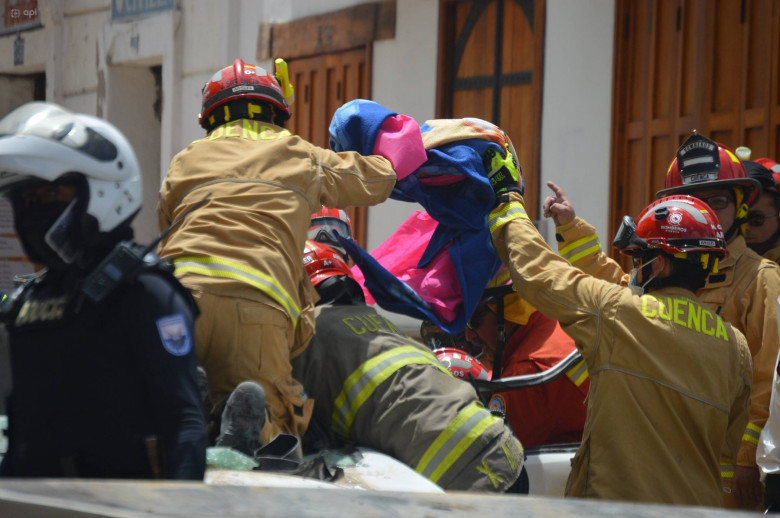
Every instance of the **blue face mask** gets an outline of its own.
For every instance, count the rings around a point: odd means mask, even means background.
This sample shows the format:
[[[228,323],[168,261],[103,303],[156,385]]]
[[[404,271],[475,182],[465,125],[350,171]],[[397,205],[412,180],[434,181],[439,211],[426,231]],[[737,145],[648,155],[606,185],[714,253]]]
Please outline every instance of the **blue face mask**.
[[[642,263],[642,265],[638,268],[633,268],[631,273],[629,282],[628,286],[631,290],[633,294],[639,296],[643,295],[645,290],[645,286],[653,280],[656,276],[655,274],[648,279],[640,286],[638,284],[638,274],[641,269],[657,260],[658,256],[654,256],[651,260]]]

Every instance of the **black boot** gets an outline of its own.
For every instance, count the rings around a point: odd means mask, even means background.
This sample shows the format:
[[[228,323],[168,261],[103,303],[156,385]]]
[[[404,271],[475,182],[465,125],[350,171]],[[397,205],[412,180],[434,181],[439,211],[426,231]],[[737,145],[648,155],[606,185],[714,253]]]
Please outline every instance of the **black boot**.
[[[216,446],[229,447],[251,457],[260,446],[260,432],[265,422],[265,392],[259,384],[251,381],[245,381],[238,385],[231,394],[227,401],[221,417],[220,433],[216,441]]]

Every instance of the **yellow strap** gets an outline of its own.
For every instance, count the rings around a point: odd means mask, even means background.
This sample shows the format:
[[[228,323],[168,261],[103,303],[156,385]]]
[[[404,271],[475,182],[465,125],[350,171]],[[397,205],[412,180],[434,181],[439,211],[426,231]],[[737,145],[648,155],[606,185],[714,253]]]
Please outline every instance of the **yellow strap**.
[[[722,462],[720,464],[721,475],[723,479],[730,478],[734,478],[736,466],[733,464]]]
[[[413,364],[424,365],[432,365],[448,375],[452,375],[431,353],[410,345],[395,348],[370,359],[359,366],[346,380],[339,395],[334,402],[334,408],[332,416],[331,428],[335,431],[349,437],[351,425],[362,405],[374,392],[379,385],[402,367]]]
[[[568,370],[567,369],[566,374],[577,387],[581,386],[584,382],[589,376],[587,366],[584,359],[581,359],[580,361]]]
[[[494,416],[479,403],[475,401],[459,413],[438,436],[425,452],[415,468],[417,472],[425,476],[434,482],[438,481],[447,471],[471,446],[488,428],[494,424],[503,422],[500,417]]]
[[[559,250],[559,254],[570,263],[573,264],[578,260],[590,254],[601,251],[601,246],[597,235],[591,235],[577,240]]]
[[[216,257],[183,257],[174,260],[175,274],[193,273],[213,277],[229,278],[246,283],[256,288],[269,296],[283,307],[291,317],[295,327],[300,316],[301,310],[297,303],[275,279],[263,273],[239,263]]]
[[[762,428],[758,426],[753,423],[748,423],[742,438],[742,442],[747,442],[757,446],[759,441],[760,433],[761,435]]]
[[[522,204],[518,202],[509,202],[490,213],[488,221],[490,233],[495,232],[499,227],[515,219],[523,219],[530,220]]]

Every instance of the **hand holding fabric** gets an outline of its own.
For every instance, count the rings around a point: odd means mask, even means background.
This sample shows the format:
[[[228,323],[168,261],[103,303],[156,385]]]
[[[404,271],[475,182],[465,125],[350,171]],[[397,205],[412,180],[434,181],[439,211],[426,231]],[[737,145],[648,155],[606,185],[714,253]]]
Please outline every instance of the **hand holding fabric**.
[[[411,174],[427,160],[427,156],[419,126],[412,117],[395,113],[375,102],[362,99],[357,99],[346,103],[336,110],[329,128],[331,149],[337,152],[348,151],[356,151],[364,155],[380,155],[389,160],[393,166],[399,181]]]

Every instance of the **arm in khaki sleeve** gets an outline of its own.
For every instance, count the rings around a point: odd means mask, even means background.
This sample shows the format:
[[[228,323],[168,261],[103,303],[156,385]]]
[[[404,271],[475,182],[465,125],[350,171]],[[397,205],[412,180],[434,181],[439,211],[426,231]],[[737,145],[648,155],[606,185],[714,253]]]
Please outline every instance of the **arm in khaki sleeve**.
[[[732,404],[729,416],[729,421],[726,438],[727,442],[724,448],[723,455],[729,458],[734,458],[736,451],[741,448],[742,441],[745,428],[748,422],[753,373],[753,365],[748,347],[744,335],[735,328],[733,328],[737,342],[740,362],[739,371],[741,375],[741,389]]]
[[[522,297],[547,316],[559,321],[569,335],[574,339],[584,355],[588,358],[598,346],[599,326],[585,324],[605,317],[602,307],[611,296],[623,288],[613,283],[593,278],[570,264],[549,248],[526,214],[521,194],[509,193],[509,203],[504,203],[495,208],[489,216],[489,225],[494,246],[501,260],[509,269],[515,288]]]
[[[622,270],[621,266],[604,252],[597,234],[595,228],[582,218],[576,217],[571,222],[556,227],[556,237],[559,254],[573,265],[596,278],[623,285],[628,285],[629,275]]]
[[[780,338],[778,334],[777,300],[780,295],[780,270],[773,266],[761,268],[749,288],[742,293],[743,307],[749,308],[744,317],[745,336],[749,345],[760,344],[759,350],[751,350],[753,363],[753,384],[750,403],[750,419],[744,432],[736,462],[738,466],[756,467],[756,452],[760,434],[767,421],[776,361],[780,347]]]
[[[364,206],[373,205],[383,202],[391,193],[396,183],[396,174],[389,160],[377,155],[363,156],[356,152],[350,151],[337,153],[323,148],[315,148],[317,166],[319,171],[320,193],[320,199],[321,203],[331,208],[341,208],[349,206]]]

